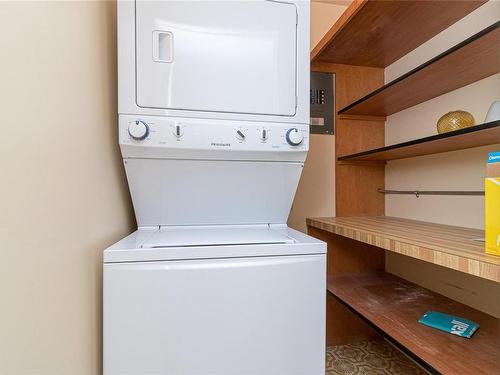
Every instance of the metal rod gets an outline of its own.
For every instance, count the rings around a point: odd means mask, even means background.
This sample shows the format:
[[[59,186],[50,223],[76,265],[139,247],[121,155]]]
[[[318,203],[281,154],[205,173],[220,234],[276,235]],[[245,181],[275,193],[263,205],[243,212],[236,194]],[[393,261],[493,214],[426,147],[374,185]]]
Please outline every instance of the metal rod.
[[[418,198],[421,195],[445,195],[460,196],[458,195],[465,196],[484,196],[484,191],[432,191],[416,190],[412,191],[398,190],[387,190],[379,188],[377,191],[383,194],[393,194],[410,195],[414,195]]]

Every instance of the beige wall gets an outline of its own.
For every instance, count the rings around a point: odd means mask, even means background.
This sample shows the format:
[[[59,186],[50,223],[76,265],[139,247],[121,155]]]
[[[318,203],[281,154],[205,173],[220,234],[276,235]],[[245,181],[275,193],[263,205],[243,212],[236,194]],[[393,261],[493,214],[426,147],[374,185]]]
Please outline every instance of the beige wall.
[[[320,135],[312,134],[310,138],[309,152],[297,191],[288,221],[290,227],[306,232],[307,228],[305,222],[306,217],[335,216],[335,186],[334,182],[335,168],[334,152],[335,138],[331,135]],[[311,2],[311,51],[319,41],[346,9],[346,5],[339,5],[335,3]],[[344,4],[347,2],[339,2]]]
[[[0,98],[2,117],[0,144],[0,169],[1,173],[0,198],[0,374],[88,375],[101,373],[101,262],[103,249],[131,231],[135,226],[117,143],[116,85],[116,26],[115,3],[89,2],[0,2]]]
[[[386,188],[406,190],[483,190],[487,151],[500,150],[500,145],[484,147],[390,162],[386,168]],[[500,76],[498,74],[387,117],[386,126],[386,144],[390,144],[436,134],[436,122],[440,116],[449,111],[457,109],[463,109],[473,113],[477,123],[482,123],[490,104],[495,100],[500,98]],[[386,267],[389,271],[400,275],[427,287],[500,317],[500,285],[477,278],[393,254],[387,254]],[[484,197],[466,197],[424,196],[423,197],[388,195],[386,199],[386,215],[477,228],[484,228]],[[497,21],[500,17],[500,2],[490,1],[469,15],[390,66],[385,69],[385,78],[388,82]]]
[[[311,51],[325,34],[333,25],[349,5],[350,1],[333,1],[329,3],[328,1],[322,2],[312,0],[311,5]]]
[[[101,373],[101,316],[102,282],[101,265],[103,249],[133,230],[135,225],[117,143],[116,88],[116,15],[114,3],[84,1],[80,2],[0,2],[0,58],[2,62],[0,77],[3,128],[0,140],[0,168],[3,182],[0,186],[0,253],[2,261],[0,267],[0,374],[44,374],[84,375]],[[331,215],[333,211],[333,136],[312,136],[310,156],[304,172],[308,182],[301,182],[291,222],[302,228],[305,215]],[[313,42],[317,42],[345,7],[313,3]],[[305,203],[310,194],[316,199],[314,204]]]

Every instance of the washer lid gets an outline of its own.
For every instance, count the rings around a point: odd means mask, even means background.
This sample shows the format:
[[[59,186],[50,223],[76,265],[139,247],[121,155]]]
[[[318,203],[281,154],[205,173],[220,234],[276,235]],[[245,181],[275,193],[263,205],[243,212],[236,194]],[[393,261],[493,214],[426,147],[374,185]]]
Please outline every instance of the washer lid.
[[[160,230],[142,228],[131,234],[104,251],[103,263],[139,262],[150,261],[170,261],[219,259],[241,257],[271,256],[309,255],[326,253],[326,243],[289,228],[285,226],[271,229],[265,225],[258,228],[252,227],[232,227],[218,228],[214,227],[194,228],[193,227],[164,229]]]
[[[191,228],[162,229],[154,234],[140,246],[143,248],[158,248],[181,247],[208,246],[246,245],[259,244],[281,244],[294,243],[295,241],[290,237],[277,231],[267,228],[263,229],[249,228]]]

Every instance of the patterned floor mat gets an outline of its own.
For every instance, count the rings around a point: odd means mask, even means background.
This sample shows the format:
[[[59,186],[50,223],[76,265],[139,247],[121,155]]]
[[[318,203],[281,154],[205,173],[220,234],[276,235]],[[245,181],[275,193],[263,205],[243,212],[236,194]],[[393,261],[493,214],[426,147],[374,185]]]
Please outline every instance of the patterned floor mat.
[[[385,341],[367,341],[352,344],[340,345],[327,347],[326,358],[326,375],[426,375],[428,374],[409,359]]]

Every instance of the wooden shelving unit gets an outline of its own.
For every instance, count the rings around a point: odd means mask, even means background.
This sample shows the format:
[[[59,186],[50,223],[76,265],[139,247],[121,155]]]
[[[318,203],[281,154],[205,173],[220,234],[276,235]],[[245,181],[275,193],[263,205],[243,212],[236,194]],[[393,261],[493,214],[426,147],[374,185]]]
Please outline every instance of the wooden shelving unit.
[[[409,72],[339,110],[338,114],[378,116],[387,116],[485,78],[500,72],[500,25],[499,21]]]
[[[485,255],[483,242],[475,241],[485,236],[483,231],[395,218],[385,217],[385,195],[378,193],[378,188],[385,189],[385,161],[500,143],[500,125],[498,121],[451,133],[423,138],[385,147],[385,117],[438,96],[500,72],[500,21],[384,86],[384,68],[431,38],[486,2],[484,1],[396,1],[354,0],[311,53],[311,71],[335,73],[335,206],[336,218],[307,219],[308,234],[326,242],[328,246],[327,261],[328,286],[326,320],[326,345],[334,345],[386,337],[431,370],[445,374],[483,374],[496,373],[500,367],[500,320],[385,273],[386,254],[395,253],[425,262],[462,273],[457,288],[467,289],[464,283],[487,285],[496,288],[492,283],[500,283],[500,257]],[[457,337],[420,325],[417,321],[428,310],[447,312],[477,321],[482,326],[470,340]],[[481,296],[489,296],[490,291],[469,290]]]
[[[500,282],[500,257],[485,254],[484,243],[476,240],[484,237],[484,231],[479,230],[384,216],[377,216],[373,217],[346,217],[307,219],[308,226],[330,233],[352,239],[357,241],[424,261],[497,282]]]
[[[420,45],[486,2],[485,0],[477,1],[396,1],[354,0],[341,17],[326,34],[311,53],[311,61],[374,67],[385,67]]]
[[[500,320],[387,273],[377,273],[333,275],[328,280],[328,291],[340,301],[378,330],[406,352],[435,371],[444,374],[496,374],[500,368]],[[438,311],[467,318],[479,323],[480,327],[471,339],[462,338],[424,326],[417,321],[426,311]]]
[[[370,150],[348,155],[338,157],[338,161],[387,161],[446,152],[459,150],[495,144],[500,143],[500,120],[487,123],[476,126],[442,134],[427,137],[410,141]]]

